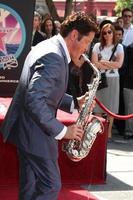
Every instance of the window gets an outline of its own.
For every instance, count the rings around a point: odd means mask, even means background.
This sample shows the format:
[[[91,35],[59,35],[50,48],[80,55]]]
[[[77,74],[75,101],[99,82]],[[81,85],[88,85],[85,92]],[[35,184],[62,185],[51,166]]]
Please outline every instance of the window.
[[[108,11],[106,10],[101,10],[101,16],[108,16]]]

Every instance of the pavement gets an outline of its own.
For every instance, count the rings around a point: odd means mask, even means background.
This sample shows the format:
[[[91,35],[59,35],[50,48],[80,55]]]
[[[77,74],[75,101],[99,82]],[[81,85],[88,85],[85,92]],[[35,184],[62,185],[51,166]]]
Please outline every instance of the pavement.
[[[124,138],[114,131],[112,138],[113,140],[107,144],[107,165],[106,169],[107,173],[106,182],[105,184],[97,185],[87,185],[81,186],[85,189],[86,189],[94,195],[100,200],[133,200],[133,139],[127,140],[124,139]]]

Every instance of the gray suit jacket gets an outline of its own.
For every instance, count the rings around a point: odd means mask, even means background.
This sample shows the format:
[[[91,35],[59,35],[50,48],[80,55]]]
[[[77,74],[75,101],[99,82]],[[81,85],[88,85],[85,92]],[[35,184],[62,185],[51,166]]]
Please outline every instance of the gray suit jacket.
[[[28,55],[25,62],[20,80],[11,104],[8,111],[1,129],[3,136],[5,141],[8,140],[12,142],[25,151],[36,155],[41,156],[47,159],[51,158],[56,159],[58,155],[57,140],[54,138],[64,129],[64,125],[56,119],[56,112],[59,107],[65,110],[65,111],[69,111],[71,102],[72,102],[72,98],[64,94],[66,90],[68,82],[68,63],[65,52],[57,36],[56,36],[48,40],[43,41],[33,48]]]

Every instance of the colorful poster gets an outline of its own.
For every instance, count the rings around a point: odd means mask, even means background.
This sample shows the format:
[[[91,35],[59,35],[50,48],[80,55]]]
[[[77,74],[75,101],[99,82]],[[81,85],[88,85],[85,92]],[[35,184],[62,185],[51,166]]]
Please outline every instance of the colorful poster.
[[[19,81],[20,76],[25,58],[31,47],[32,28],[33,20],[33,15],[34,11],[35,1],[31,0],[28,0],[28,6],[25,5],[27,4],[26,0],[20,1],[15,1],[14,3],[8,0],[6,1],[2,0],[0,4],[0,96],[12,96],[14,93],[16,88]]]

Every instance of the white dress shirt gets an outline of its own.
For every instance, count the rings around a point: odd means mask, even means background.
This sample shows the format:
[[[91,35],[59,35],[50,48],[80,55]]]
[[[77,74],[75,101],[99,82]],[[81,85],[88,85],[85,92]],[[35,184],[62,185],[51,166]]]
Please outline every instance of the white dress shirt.
[[[70,63],[71,60],[69,52],[66,44],[63,38],[59,33],[58,36],[57,34],[58,39],[62,45],[64,49],[67,56],[68,63]],[[55,139],[60,140],[65,136],[67,129],[67,128],[65,125],[63,129],[55,138]],[[74,102],[73,100],[71,106],[70,111],[73,112],[74,108]]]
[[[122,44],[126,46],[131,45],[129,44],[133,43],[133,26],[131,23],[131,26],[127,29],[123,28],[124,31],[123,40]]]

